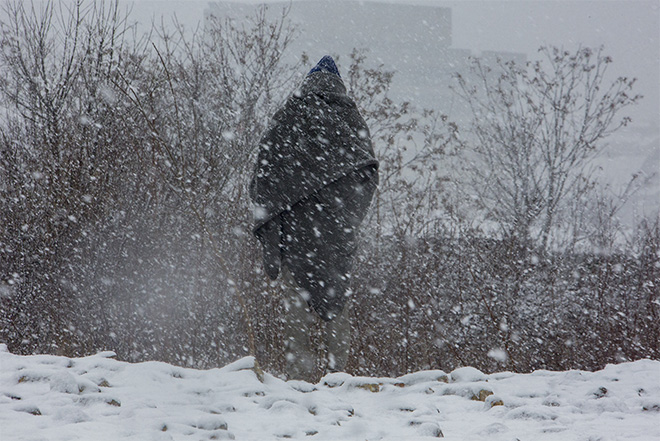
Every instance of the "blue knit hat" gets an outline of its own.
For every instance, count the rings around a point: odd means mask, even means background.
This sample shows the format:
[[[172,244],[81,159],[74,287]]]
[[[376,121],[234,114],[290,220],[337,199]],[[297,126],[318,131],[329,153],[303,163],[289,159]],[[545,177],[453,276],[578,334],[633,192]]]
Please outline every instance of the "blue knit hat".
[[[327,55],[320,60],[314,68],[309,71],[308,76],[315,72],[323,71],[335,74],[341,78],[341,76],[335,63],[332,57]]]

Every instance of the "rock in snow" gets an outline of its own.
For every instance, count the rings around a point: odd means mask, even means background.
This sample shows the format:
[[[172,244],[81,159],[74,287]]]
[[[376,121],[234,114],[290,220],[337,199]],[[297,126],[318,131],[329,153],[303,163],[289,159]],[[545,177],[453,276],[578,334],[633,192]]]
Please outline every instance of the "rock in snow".
[[[412,373],[398,378],[353,377],[347,374],[331,374],[315,385],[297,381],[286,382],[255,369],[254,358],[246,357],[223,368],[204,371],[182,368],[158,362],[128,363],[115,360],[111,352],[75,359],[47,355],[19,356],[10,353],[0,344],[0,440],[207,440],[218,439],[255,440],[299,439],[310,440],[416,440],[440,438],[455,440],[660,440],[660,361],[645,360],[609,366],[598,372],[559,372],[539,371],[529,374],[503,373],[488,375],[471,368],[460,368],[448,375],[438,370]]]

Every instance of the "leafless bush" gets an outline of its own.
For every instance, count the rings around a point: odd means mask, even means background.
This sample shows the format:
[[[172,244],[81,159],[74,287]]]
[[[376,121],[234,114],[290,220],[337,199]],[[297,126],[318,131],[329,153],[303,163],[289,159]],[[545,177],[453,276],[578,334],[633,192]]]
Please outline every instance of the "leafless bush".
[[[523,244],[530,243],[548,249],[553,235],[561,224],[561,217],[570,217],[576,213],[564,209],[571,201],[584,199],[593,186],[589,165],[603,148],[603,139],[629,122],[629,118],[622,115],[620,111],[640,100],[641,96],[633,94],[635,79],[620,77],[608,85],[606,78],[607,67],[614,61],[600,49],[582,48],[572,52],[553,47],[540,48],[541,58],[521,66],[512,61],[498,61],[497,66],[489,66],[477,58],[473,62],[471,76],[458,75],[458,93],[470,106],[473,116],[470,132],[473,136],[466,165],[470,178],[466,183],[489,219],[497,223],[504,235],[514,236]]]

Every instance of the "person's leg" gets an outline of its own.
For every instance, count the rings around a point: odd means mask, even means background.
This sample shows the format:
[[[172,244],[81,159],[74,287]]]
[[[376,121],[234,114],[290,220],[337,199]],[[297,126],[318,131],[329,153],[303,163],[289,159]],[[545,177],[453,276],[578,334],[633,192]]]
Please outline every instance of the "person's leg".
[[[310,334],[316,320],[314,313],[308,305],[304,297],[305,293],[297,285],[287,267],[283,265],[281,274],[282,280],[285,285],[285,311],[284,320],[285,356],[285,372],[288,380],[302,380],[312,382],[317,381],[318,354],[311,342]]]
[[[351,335],[350,312],[350,301],[346,301],[342,313],[331,320],[324,323],[323,338],[326,349],[326,356],[324,373],[328,373],[344,371],[347,363],[350,351]]]

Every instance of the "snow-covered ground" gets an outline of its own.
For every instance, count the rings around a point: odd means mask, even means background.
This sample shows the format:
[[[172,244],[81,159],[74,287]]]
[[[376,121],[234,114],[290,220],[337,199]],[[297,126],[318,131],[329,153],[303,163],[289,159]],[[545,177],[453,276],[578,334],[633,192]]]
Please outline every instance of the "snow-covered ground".
[[[441,371],[423,371],[396,378],[362,378],[341,374],[328,375],[317,385],[297,381],[286,382],[267,374],[260,380],[253,367],[255,362],[249,356],[223,368],[204,371],[182,368],[158,362],[132,364],[115,360],[111,352],[75,359],[47,355],[19,356],[9,353],[5,345],[0,345],[0,440],[201,440],[224,439],[249,440],[300,439],[311,440],[417,440],[441,437],[452,440],[660,440],[660,361],[645,360],[609,366],[598,372],[556,372],[540,371],[529,374],[498,373],[487,375],[466,366],[448,374]]]

